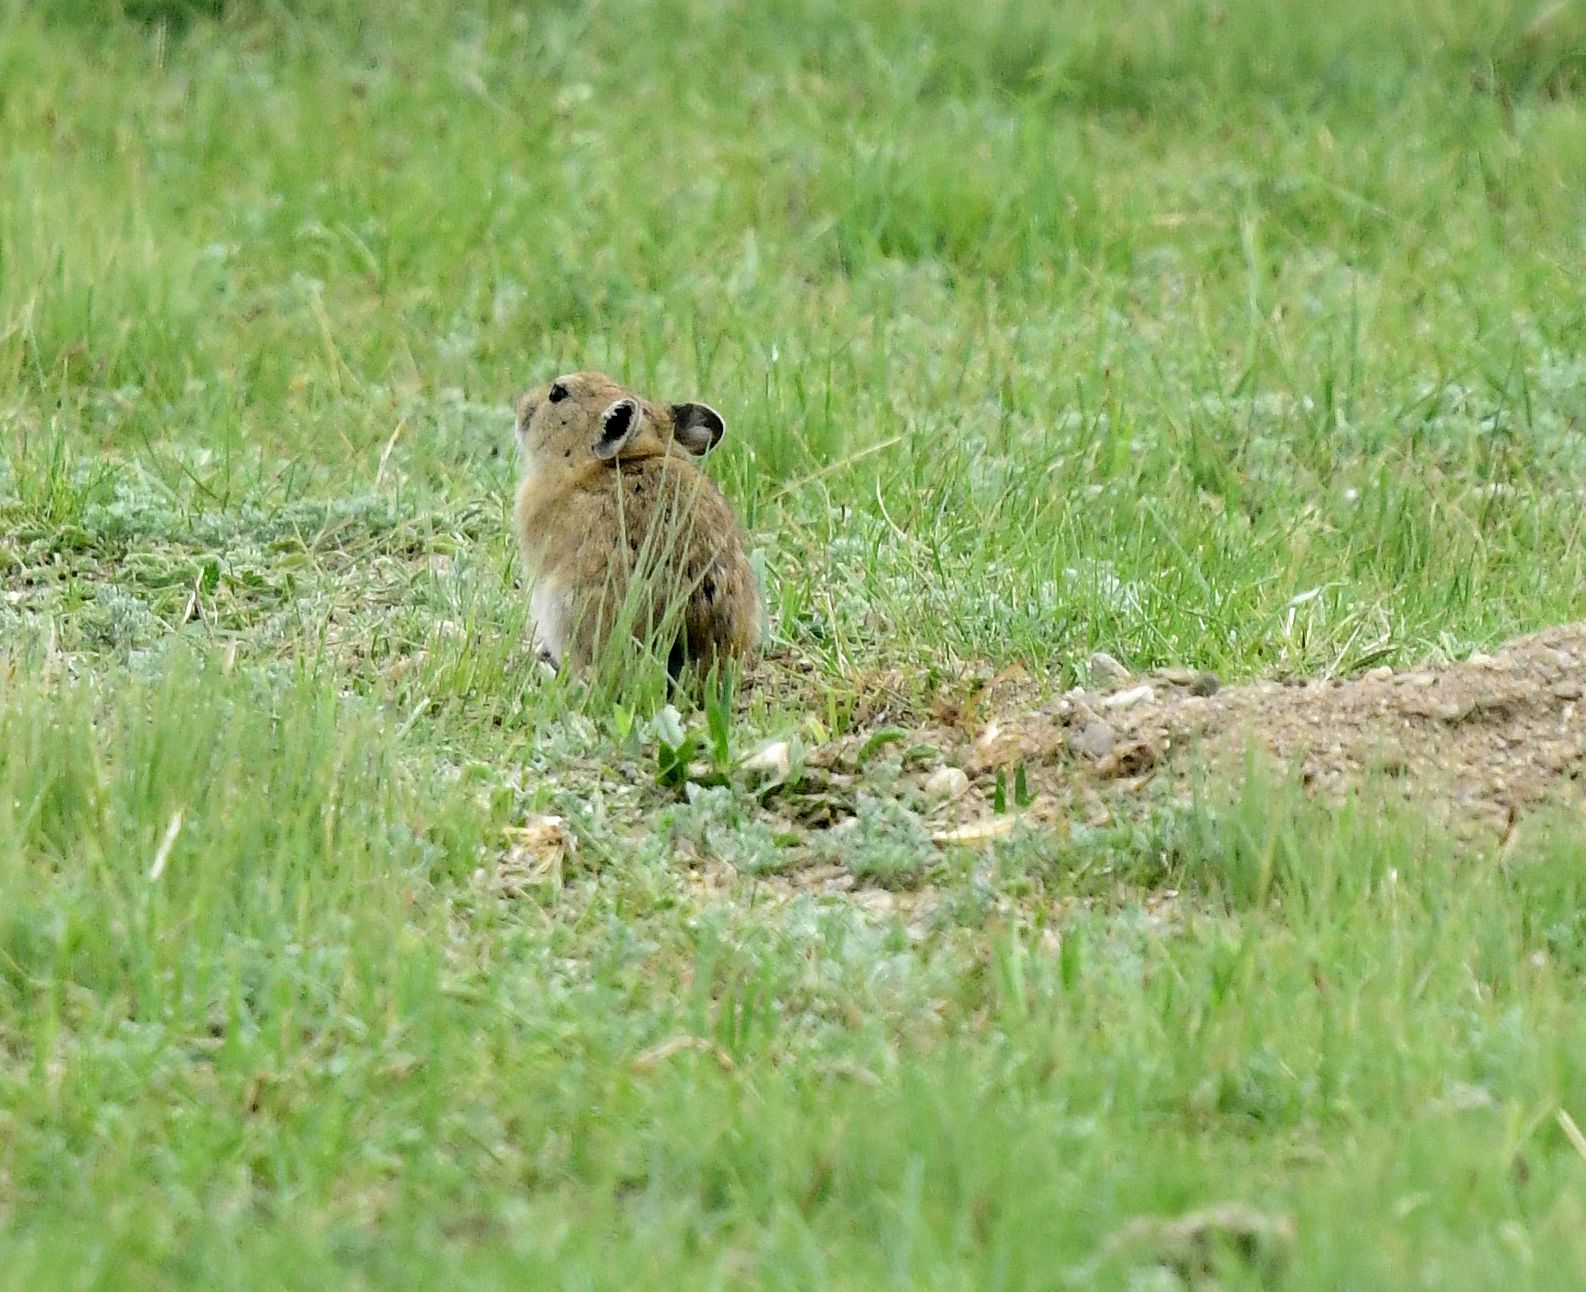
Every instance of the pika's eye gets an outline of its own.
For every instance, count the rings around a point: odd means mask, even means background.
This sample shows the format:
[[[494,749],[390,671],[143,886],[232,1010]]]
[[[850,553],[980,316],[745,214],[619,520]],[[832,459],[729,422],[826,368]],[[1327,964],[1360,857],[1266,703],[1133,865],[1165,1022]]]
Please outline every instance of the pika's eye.
[[[548,395],[549,402],[554,403],[560,402],[569,396],[569,392],[565,386],[560,383],[555,383],[550,388]]]

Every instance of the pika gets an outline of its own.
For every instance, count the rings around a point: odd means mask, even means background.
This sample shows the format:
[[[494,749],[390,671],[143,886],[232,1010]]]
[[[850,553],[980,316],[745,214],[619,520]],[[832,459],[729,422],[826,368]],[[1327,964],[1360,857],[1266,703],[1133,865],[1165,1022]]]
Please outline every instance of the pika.
[[[516,437],[524,466],[515,506],[516,527],[531,588],[536,649],[557,668],[567,659],[579,671],[594,666],[616,634],[626,632],[664,656],[673,682],[689,661],[703,668],[750,656],[759,645],[761,622],[759,591],[740,524],[717,487],[693,462],[719,444],[726,428],[721,414],[703,402],[658,403],[642,398],[600,372],[566,374],[521,396],[516,405]]]

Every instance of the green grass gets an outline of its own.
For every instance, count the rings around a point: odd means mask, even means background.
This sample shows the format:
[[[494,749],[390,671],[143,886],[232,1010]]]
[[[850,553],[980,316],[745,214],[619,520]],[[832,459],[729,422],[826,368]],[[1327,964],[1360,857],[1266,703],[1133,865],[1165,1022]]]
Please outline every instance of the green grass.
[[[0,1287],[1172,1287],[1194,1280],[1119,1239],[1133,1220],[1239,1200],[1295,1222],[1294,1248],[1274,1266],[1211,1253],[1222,1287],[1577,1287],[1586,1273],[1586,1166],[1570,1132],[1586,1115],[1586,850],[1577,816],[1538,816],[1497,854],[1374,799],[1330,814],[1262,777],[1109,825],[1024,832],[988,851],[939,850],[909,773],[939,758],[909,728],[934,679],[1021,662],[1045,688],[1071,684],[1092,649],[1242,678],[1410,663],[1586,615],[1586,12],[1479,0],[1057,3],[542,3],[0,0]],[[767,685],[682,720],[712,787],[660,785],[673,731],[650,686],[627,698],[544,678],[529,657],[510,521],[512,396],[573,367],[604,367],[647,394],[709,400],[729,421],[711,468],[751,529],[780,661]],[[559,874],[507,893],[491,878],[526,814],[558,813],[578,842]],[[757,787],[732,762],[770,737],[793,743],[789,782]],[[832,737],[896,721],[845,778],[820,761]]]

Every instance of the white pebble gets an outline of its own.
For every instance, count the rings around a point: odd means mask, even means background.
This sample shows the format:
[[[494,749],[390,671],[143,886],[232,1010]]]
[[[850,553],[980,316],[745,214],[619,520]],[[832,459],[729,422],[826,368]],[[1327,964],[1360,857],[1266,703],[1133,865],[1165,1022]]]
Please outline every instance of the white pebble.
[[[785,740],[769,741],[743,760],[742,766],[745,771],[774,779],[784,778],[788,775],[791,764],[791,753],[790,742]]]
[[[1132,707],[1143,702],[1151,702],[1155,697],[1155,689],[1149,685],[1141,685],[1106,697],[1102,702],[1106,708],[1116,710]]]
[[[1097,651],[1090,656],[1088,662],[1088,672],[1094,685],[1112,685],[1127,681],[1131,676],[1129,670],[1112,655],[1104,651]]]
[[[926,795],[931,798],[941,800],[952,800],[961,796],[969,789],[969,778],[965,772],[955,767],[942,767],[933,772],[926,781],[924,788]]]

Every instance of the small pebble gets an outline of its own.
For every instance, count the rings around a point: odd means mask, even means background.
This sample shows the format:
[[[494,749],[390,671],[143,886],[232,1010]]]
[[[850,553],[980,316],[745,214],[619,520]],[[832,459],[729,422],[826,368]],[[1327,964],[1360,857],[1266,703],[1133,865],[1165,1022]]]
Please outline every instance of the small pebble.
[[[1127,681],[1131,675],[1128,669],[1113,656],[1105,651],[1097,651],[1090,656],[1088,662],[1088,672],[1094,685],[1115,685]]]
[[[1381,665],[1368,670],[1363,676],[1366,681],[1387,681],[1395,675],[1391,666]]]
[[[790,771],[791,761],[790,741],[775,740],[766,743],[745,759],[742,764],[743,770],[772,779],[785,778]]]
[[[966,773],[957,767],[941,767],[931,774],[925,783],[924,790],[928,797],[944,801],[956,799],[963,795],[969,788],[969,779]]]
[[[1116,710],[1126,709],[1155,698],[1155,688],[1147,684],[1135,687],[1109,696],[1102,702],[1106,708]]]
[[[1098,720],[1087,723],[1085,727],[1071,738],[1071,747],[1078,753],[1097,759],[1104,757],[1112,751],[1116,744],[1117,737],[1111,727],[1104,722]]]

